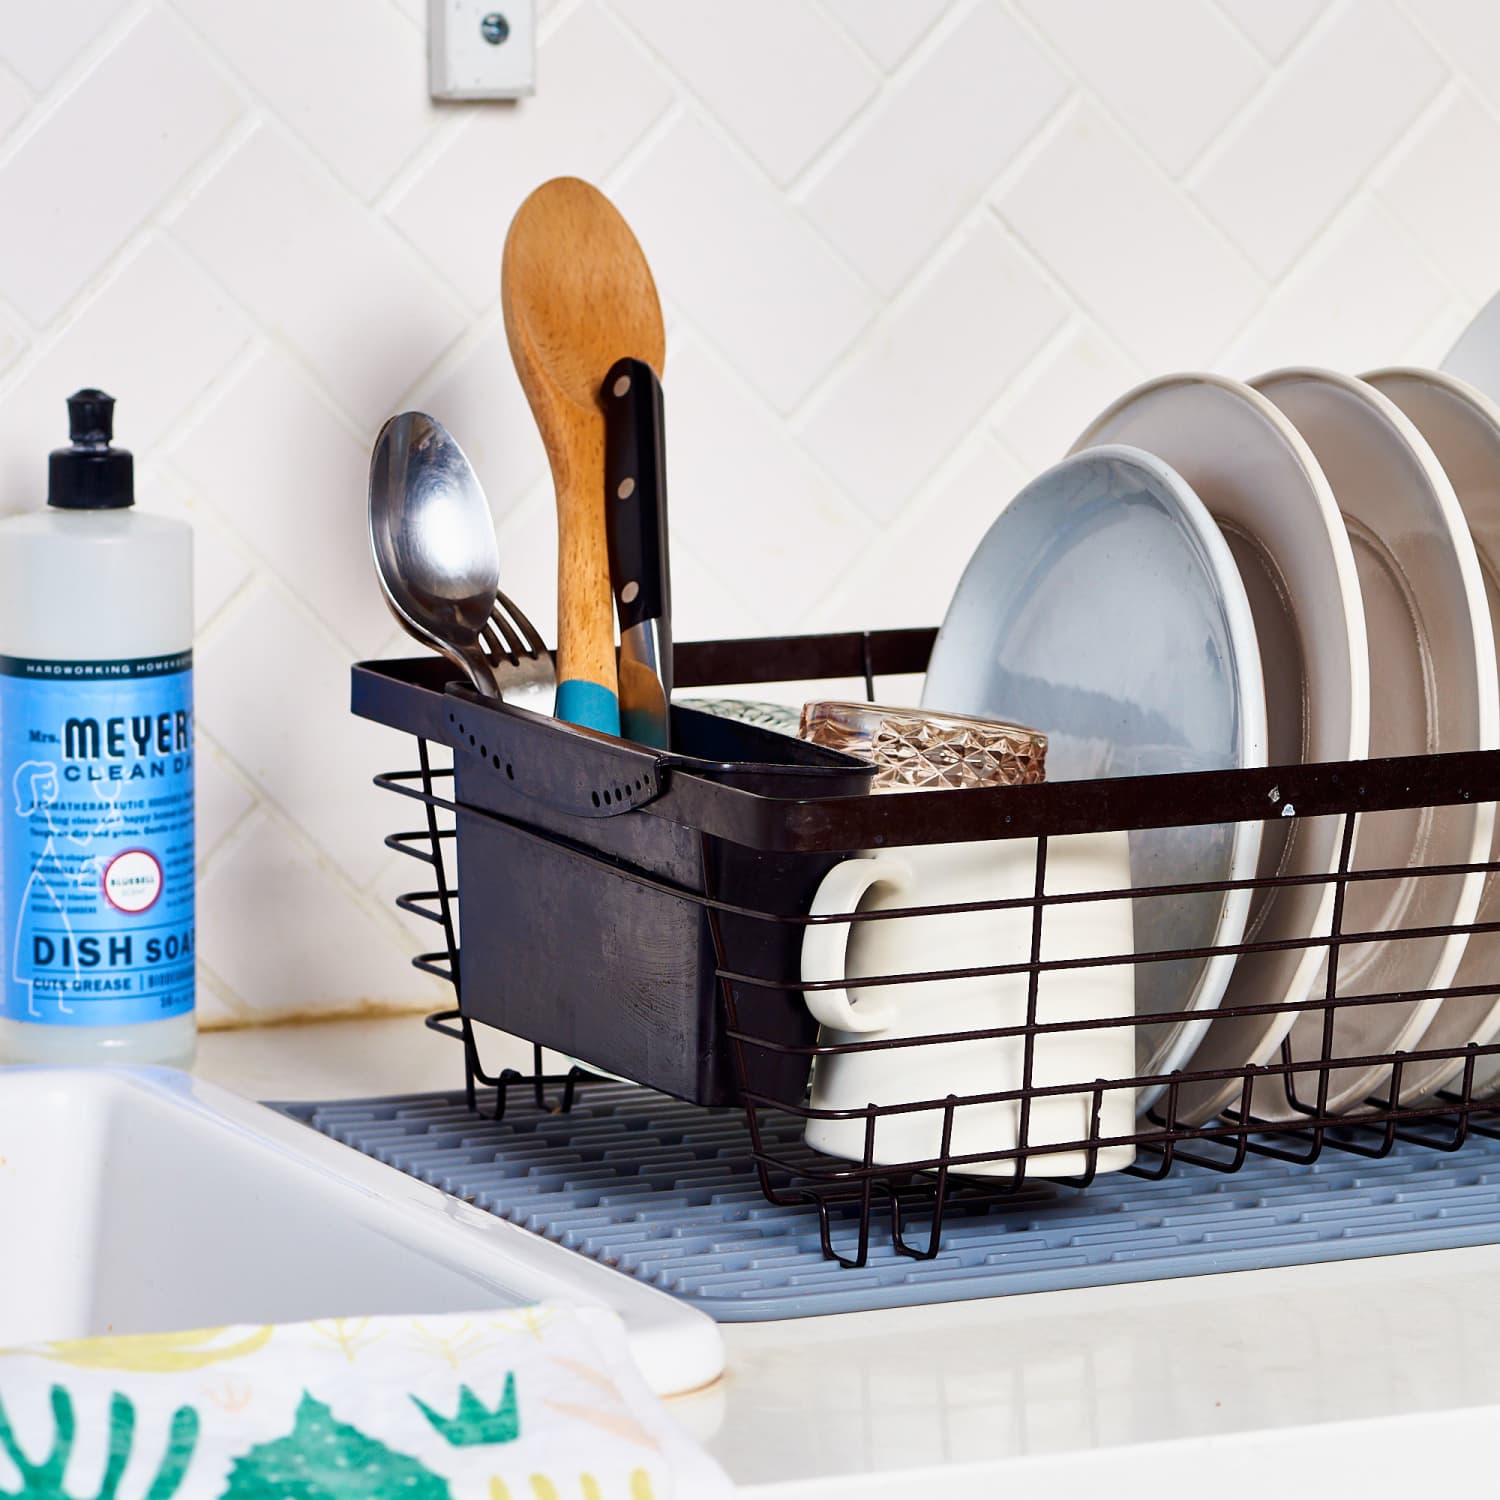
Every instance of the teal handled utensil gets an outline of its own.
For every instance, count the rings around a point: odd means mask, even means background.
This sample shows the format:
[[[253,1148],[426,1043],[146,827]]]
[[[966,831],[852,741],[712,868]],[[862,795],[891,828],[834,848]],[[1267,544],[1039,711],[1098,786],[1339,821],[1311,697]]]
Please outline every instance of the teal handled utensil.
[[[502,308],[512,357],[539,428],[553,473],[559,529],[558,639],[556,716],[585,727],[619,735],[620,719],[605,511],[605,421],[598,397],[601,380],[619,358],[634,357],[662,369],[666,342],[657,292],[646,259],[628,225],[603,193],[576,178],[557,178],[536,189],[519,208],[506,238],[502,269]]]

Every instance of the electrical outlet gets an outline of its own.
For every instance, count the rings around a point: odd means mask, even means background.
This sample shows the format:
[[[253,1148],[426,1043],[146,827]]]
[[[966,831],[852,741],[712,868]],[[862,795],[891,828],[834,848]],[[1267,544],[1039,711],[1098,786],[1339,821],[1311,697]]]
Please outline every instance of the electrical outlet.
[[[507,99],[531,95],[535,90],[535,0],[428,0],[430,96],[447,100]]]

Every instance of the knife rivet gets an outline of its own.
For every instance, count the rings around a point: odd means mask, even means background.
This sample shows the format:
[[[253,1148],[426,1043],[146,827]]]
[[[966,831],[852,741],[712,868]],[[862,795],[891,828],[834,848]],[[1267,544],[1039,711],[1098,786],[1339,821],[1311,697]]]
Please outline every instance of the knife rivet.
[[[627,375],[620,375],[614,384],[613,389],[613,394],[617,397],[622,397],[627,394],[631,386],[631,378]]]
[[[621,500],[628,500],[635,491],[635,480],[631,478],[624,478],[617,487],[617,497]]]
[[[626,583],[621,590],[620,597],[623,603],[628,604],[633,603],[639,594],[639,584],[633,580]]]

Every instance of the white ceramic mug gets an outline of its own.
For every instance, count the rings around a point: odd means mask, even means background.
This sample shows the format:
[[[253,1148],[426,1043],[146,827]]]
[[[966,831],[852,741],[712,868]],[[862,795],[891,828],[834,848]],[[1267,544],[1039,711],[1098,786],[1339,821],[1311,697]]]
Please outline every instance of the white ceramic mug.
[[[1027,963],[1032,951],[1032,908],[1024,907],[806,926],[802,952],[802,982],[841,981],[843,986],[803,992],[807,1007],[822,1025],[822,1045],[896,1039],[1026,1025],[1029,981],[1026,972],[860,987],[860,978]],[[852,857],[830,870],[814,898],[811,916],[1032,897],[1035,887],[1036,841],[1022,839],[919,846]],[[961,1040],[821,1056],[814,1062],[810,1104],[816,1110],[853,1110],[1021,1089],[1025,1041],[1018,1037]],[[1090,1139],[1095,1083],[1135,1074],[1135,1028],[1126,1025],[1035,1036],[1031,1087],[1077,1084],[1079,1091],[1031,1099],[1026,1174],[1049,1177],[1076,1175],[1088,1168],[1084,1149],[1030,1155],[1032,1148]],[[1044,906],[1040,952],[1043,961],[1128,955],[1133,951],[1132,904],[1127,898]],[[1124,963],[1040,973],[1035,1020],[1042,1024],[1132,1016],[1135,966]],[[1111,832],[1054,837],[1047,845],[1045,892],[1050,895],[1130,888],[1127,834]],[[943,1155],[943,1107],[880,1116],[875,1120],[873,1162],[883,1165],[934,1161]],[[947,1158],[1016,1149],[1021,1105],[1013,1100],[955,1106]],[[807,1120],[805,1140],[823,1153],[862,1162],[865,1156],[867,1116]],[[1134,1130],[1135,1091],[1116,1087],[1102,1092],[1098,1137],[1128,1135]],[[1009,1158],[953,1166],[961,1175],[1012,1176],[1017,1162]],[[1099,1149],[1097,1171],[1118,1170],[1134,1160],[1133,1146]]]

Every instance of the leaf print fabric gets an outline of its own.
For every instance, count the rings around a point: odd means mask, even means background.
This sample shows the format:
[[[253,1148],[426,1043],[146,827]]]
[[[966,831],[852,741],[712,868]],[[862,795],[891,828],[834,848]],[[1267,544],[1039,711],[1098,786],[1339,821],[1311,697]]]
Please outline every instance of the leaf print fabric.
[[[297,1411],[295,1428],[288,1436],[255,1447],[235,1462],[223,1500],[379,1500],[383,1497],[402,1497],[406,1500],[450,1500],[449,1484],[411,1457],[397,1452],[352,1426],[335,1420],[330,1409],[305,1392]]]
[[[72,1398],[63,1386],[52,1386],[50,1396],[55,1432],[47,1458],[39,1464],[29,1461],[17,1442],[0,1401],[0,1444],[19,1473],[22,1489],[12,1493],[0,1491],[1,1500],[84,1500],[64,1489],[63,1480],[72,1454],[76,1431]],[[167,1449],[146,1492],[146,1500],[174,1500],[194,1452],[198,1434],[198,1417],[190,1407],[181,1407],[172,1416]],[[112,1395],[109,1408],[108,1459],[94,1500],[116,1500],[122,1475],[131,1456],[136,1412],[130,1400],[117,1392]]]
[[[733,1492],[719,1468],[681,1433],[639,1378],[619,1319],[603,1309],[551,1306],[439,1316],[345,1318],[279,1326],[242,1326],[62,1342],[0,1352],[0,1500],[514,1500],[719,1500]]]

